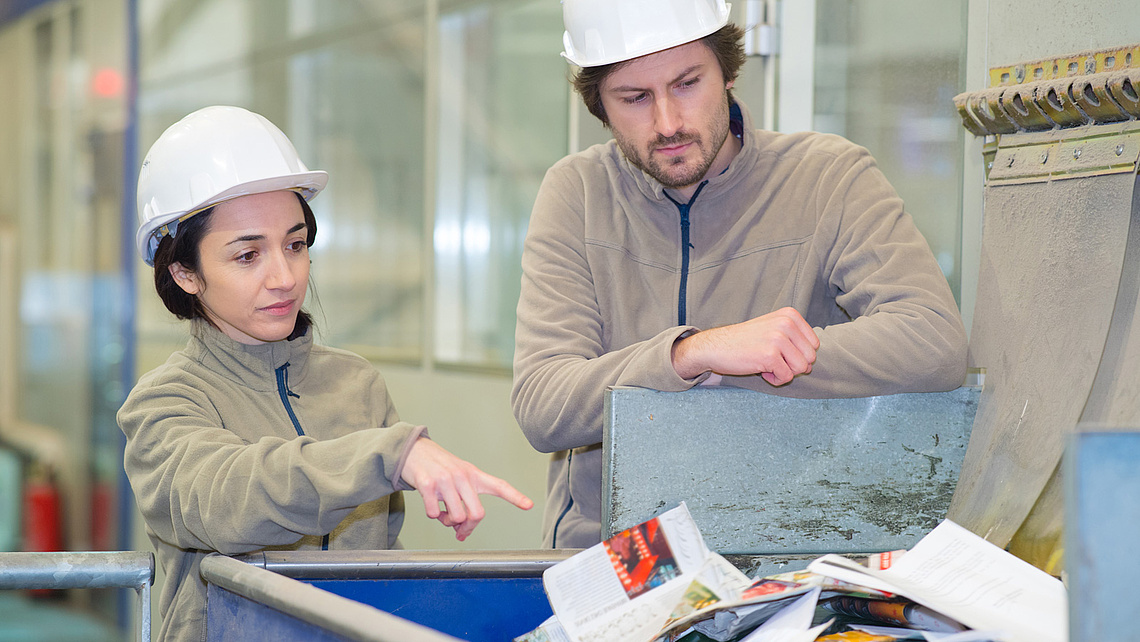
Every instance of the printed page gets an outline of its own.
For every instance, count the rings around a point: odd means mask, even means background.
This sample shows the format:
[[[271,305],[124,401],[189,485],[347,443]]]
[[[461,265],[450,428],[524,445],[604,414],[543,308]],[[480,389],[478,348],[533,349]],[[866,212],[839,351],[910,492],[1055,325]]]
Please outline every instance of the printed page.
[[[717,610],[741,603],[741,597],[751,584],[748,577],[719,554],[710,552],[704,566],[687,588],[680,603],[675,606],[658,636],[670,636],[683,632],[692,623],[709,616]]]
[[[815,627],[811,626],[820,594],[820,587],[815,587],[782,609],[758,628],[743,638],[741,642],[813,642],[834,620],[829,620]]]
[[[975,629],[1002,631],[1007,642],[1065,642],[1067,638],[1067,591],[1060,581],[950,521],[945,520],[888,569],[880,571],[870,570],[839,556],[825,556],[808,565],[811,571],[898,594],[943,613]]]
[[[865,587],[883,592],[888,596],[902,594],[900,588],[887,578],[884,571],[874,571],[851,559],[833,554],[827,554],[809,563],[808,569],[812,572],[852,584]]]
[[[553,610],[570,639],[575,642],[647,642],[657,636],[678,604],[682,602],[687,588],[702,569],[709,552],[686,506],[682,505],[613,537],[547,569],[543,575],[543,582]]]
[[[892,636],[898,639],[921,639],[927,642],[993,642],[999,634],[992,631],[981,631],[973,630],[952,633],[946,632],[934,632],[884,626],[878,626],[850,623],[848,627],[854,630],[864,632],[870,635],[885,635]]]
[[[892,597],[894,593],[886,593],[868,588],[862,585],[845,582],[832,577],[802,570],[771,575],[754,580],[741,593],[736,603],[725,601],[717,605],[712,617],[695,622],[693,628],[713,640],[721,642],[737,637],[741,633],[754,628],[784,607],[786,602],[817,587],[821,588],[821,598],[828,598],[847,595],[881,599]]]
[[[552,615],[535,629],[523,635],[514,638],[512,642],[571,642],[556,617]]]

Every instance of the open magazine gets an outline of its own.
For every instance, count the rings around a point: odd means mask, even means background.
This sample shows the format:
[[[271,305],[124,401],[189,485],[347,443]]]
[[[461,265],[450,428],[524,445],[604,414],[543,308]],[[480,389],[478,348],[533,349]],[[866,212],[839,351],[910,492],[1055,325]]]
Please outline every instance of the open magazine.
[[[657,637],[686,603],[694,610],[726,593],[739,593],[749,582],[745,575],[708,549],[685,504],[620,533],[547,569],[543,575],[543,583],[555,616],[571,642],[612,642],[625,640],[647,642]]]
[[[552,566],[544,572],[543,583],[555,615],[536,630],[515,639],[521,642],[645,642],[658,639],[670,640],[687,631],[693,623],[735,606],[758,605],[789,599],[809,591],[813,587],[794,581],[761,580],[753,582],[733,565],[707,547],[685,504],[681,505]],[[726,616],[722,628],[737,631],[740,617]],[[780,607],[774,607],[765,614],[771,616]]]
[[[828,554],[809,564],[809,571],[903,596],[974,629],[996,632],[1001,639],[1010,642],[1065,642],[1067,638],[1067,592],[1062,582],[949,520],[945,520],[896,561],[886,568],[872,569],[846,558]]]
[[[582,642],[598,640],[608,642],[674,640],[694,628],[713,640],[728,640],[750,630],[769,619],[797,597],[819,588],[827,595],[848,594],[884,598],[888,594],[807,572],[792,573],[751,580],[720,555],[708,549],[684,503],[657,517],[618,534],[546,570],[542,580],[555,615],[536,630],[515,639],[519,642]]]
[[[719,554],[709,551],[684,504],[617,535],[545,570],[543,582],[555,616],[515,642],[672,642],[694,630],[717,642],[745,639],[794,639],[761,630],[806,595],[813,593],[822,609],[884,627],[840,621],[836,626],[849,628],[819,640],[886,640],[915,639],[956,641],[1067,642],[1067,593],[1060,581],[946,520],[910,550],[873,555],[866,563],[835,555],[819,557],[804,570],[750,580]]]
[[[761,577],[752,581],[736,600],[726,600],[714,605],[690,618],[694,630],[717,642],[732,640],[763,623],[787,606],[791,599],[818,588],[821,603],[825,606],[837,599],[853,599],[869,601],[885,601],[894,598],[893,594],[850,583],[804,570]]]

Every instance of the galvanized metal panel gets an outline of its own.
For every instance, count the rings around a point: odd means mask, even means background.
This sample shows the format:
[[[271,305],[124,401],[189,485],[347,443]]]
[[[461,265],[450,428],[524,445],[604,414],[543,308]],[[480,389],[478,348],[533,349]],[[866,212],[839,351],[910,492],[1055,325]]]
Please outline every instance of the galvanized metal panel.
[[[905,394],[855,399],[789,399],[730,387],[706,387],[675,394],[629,387],[607,391],[604,435],[603,532],[616,532],[635,525],[684,500],[711,548],[723,553],[791,555],[866,552],[909,548],[945,516],[968,441],[981,389],[967,386],[947,393]]]
[[[1137,638],[1135,616],[1140,609],[1140,595],[1133,586],[1140,567],[1135,554],[1136,531],[1140,528],[1140,504],[1133,499],[1140,494],[1140,433],[1135,430],[1105,432],[1083,429],[1070,436],[1065,459],[1065,540],[1070,602],[1070,639],[1074,642],[1130,642]]]
[[[819,557],[818,553],[785,555],[777,554],[724,554],[725,559],[751,578],[762,577],[805,570],[810,563]],[[866,557],[857,553],[840,553],[859,561],[864,561]]]

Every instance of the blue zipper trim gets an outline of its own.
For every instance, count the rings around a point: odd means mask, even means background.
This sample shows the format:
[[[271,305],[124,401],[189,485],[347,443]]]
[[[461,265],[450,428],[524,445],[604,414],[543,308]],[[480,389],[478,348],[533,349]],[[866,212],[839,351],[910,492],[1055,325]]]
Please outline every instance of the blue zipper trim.
[[[701,182],[688,203],[682,204],[663,192],[667,198],[678,207],[680,215],[681,241],[682,256],[678,304],[678,325],[687,325],[687,283],[689,268],[691,243],[690,242],[690,210],[703,188],[708,184],[708,179]]]
[[[557,549],[557,537],[558,529],[562,520],[568,513],[574,504],[574,500],[571,492],[570,479],[570,475],[573,451],[569,450],[567,456],[567,490],[569,498],[569,502],[557,519],[553,527],[552,538],[552,549]]]
[[[298,436],[305,436],[305,433],[289,401],[289,396],[300,399],[300,396],[290,390],[288,384],[288,368],[290,364],[287,362],[275,370],[278,394],[287,413]],[[322,539],[322,550],[328,550],[329,542],[329,534],[325,534]]]
[[[291,365],[287,362],[275,370],[277,385],[279,396],[298,436],[306,436],[294,412],[287,396],[300,397],[288,389],[287,376],[287,368]]]

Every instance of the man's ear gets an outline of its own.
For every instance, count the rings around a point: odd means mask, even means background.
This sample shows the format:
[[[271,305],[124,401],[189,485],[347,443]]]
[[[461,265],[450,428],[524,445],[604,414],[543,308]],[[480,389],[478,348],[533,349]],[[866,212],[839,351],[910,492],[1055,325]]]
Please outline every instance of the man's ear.
[[[734,87],[735,81],[736,80],[731,80],[726,83],[726,89],[730,89]]]
[[[187,293],[191,295],[198,295],[202,290],[197,274],[187,269],[180,262],[175,262],[167,266],[172,277],[179,287]]]

